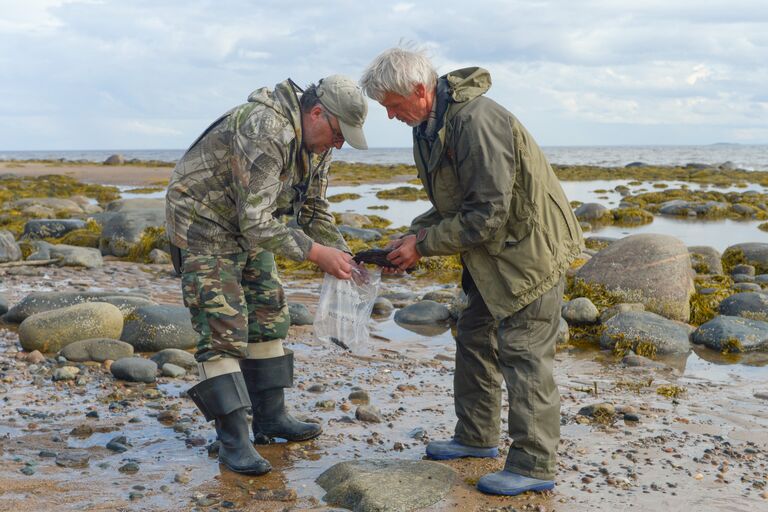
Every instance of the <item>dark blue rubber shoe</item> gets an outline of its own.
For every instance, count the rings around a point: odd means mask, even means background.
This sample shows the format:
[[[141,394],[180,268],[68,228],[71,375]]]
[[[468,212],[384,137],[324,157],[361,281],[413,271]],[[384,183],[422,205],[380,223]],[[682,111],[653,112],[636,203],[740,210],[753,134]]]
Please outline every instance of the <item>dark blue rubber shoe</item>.
[[[553,489],[555,484],[553,480],[545,480],[528,477],[507,471],[502,471],[487,474],[480,478],[477,484],[478,490],[488,494],[512,496],[530,491],[539,492]]]
[[[461,444],[452,439],[449,441],[433,441],[428,444],[426,449],[426,453],[429,458],[436,460],[447,460],[466,457],[493,458],[498,456],[498,447],[482,448],[474,447]]]

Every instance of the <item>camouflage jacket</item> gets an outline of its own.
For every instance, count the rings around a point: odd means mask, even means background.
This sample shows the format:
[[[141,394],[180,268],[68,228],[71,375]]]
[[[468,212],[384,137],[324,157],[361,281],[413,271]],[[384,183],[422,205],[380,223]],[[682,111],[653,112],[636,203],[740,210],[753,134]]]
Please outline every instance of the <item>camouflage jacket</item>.
[[[297,95],[291,82],[287,80],[276,85],[274,89],[261,88],[251,93],[247,103],[237,106],[220,117],[195,141],[178,162],[172,174],[166,196],[166,227],[171,243],[196,254],[231,254],[259,247],[297,261],[305,260],[313,241],[347,251],[348,247],[336,226],[325,197],[331,153],[313,155],[302,148],[301,118]],[[279,214],[295,214],[303,230],[293,229],[279,220]]]

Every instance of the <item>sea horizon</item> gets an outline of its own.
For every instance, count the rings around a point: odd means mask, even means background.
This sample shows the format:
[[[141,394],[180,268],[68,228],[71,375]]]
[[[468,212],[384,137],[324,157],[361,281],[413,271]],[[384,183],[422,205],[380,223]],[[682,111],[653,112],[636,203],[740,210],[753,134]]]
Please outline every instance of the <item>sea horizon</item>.
[[[704,164],[716,166],[726,164],[732,167],[750,170],[768,170],[768,144],[751,144],[719,142],[699,145],[615,145],[541,146],[551,163],[562,165],[591,165],[601,167],[622,167],[631,163],[640,162],[651,165],[672,166],[682,166],[692,163]],[[180,158],[186,149],[81,149],[55,150],[0,150],[0,161],[19,160],[57,160],[73,162],[102,162],[114,154],[120,154],[127,160],[174,162]],[[334,159],[347,162],[390,165],[397,164],[414,164],[411,147],[376,147],[363,151],[345,147],[334,151]]]

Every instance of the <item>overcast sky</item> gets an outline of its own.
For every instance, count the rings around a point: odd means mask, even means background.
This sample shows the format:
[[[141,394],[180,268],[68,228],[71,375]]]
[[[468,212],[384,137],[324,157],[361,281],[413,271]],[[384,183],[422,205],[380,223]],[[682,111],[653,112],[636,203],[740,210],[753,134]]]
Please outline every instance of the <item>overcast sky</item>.
[[[512,111],[542,145],[768,143],[768,2],[764,0],[503,0],[393,2],[274,0],[0,0],[0,150],[91,149],[184,149],[220,113],[245,100],[251,90],[290,78],[303,85],[335,72],[358,78],[373,56],[404,39],[427,48],[440,74],[465,66],[481,65],[490,71],[494,82],[488,95]],[[409,147],[410,129],[386,118],[384,110],[372,101],[365,130],[371,147]]]

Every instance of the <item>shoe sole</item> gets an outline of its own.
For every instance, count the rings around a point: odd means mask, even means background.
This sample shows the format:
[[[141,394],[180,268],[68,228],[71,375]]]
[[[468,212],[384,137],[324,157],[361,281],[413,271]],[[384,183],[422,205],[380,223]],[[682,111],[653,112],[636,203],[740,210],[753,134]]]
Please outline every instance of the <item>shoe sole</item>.
[[[427,457],[433,460],[451,460],[461,458],[496,458],[498,455],[498,451],[494,452],[485,455],[469,454],[431,454],[428,452],[426,453]]]
[[[514,496],[527,492],[541,492],[554,489],[555,483],[545,483],[512,490],[501,490],[488,488],[478,482],[477,489],[483,493],[495,495]]]
[[[235,473],[240,474],[254,476],[258,476],[263,475],[271,471],[272,469],[271,465],[266,468],[268,469],[262,470],[248,470],[238,469],[229,465],[229,464],[220,460],[218,462],[229,470]]]
[[[319,437],[323,433],[322,429],[315,433],[304,436],[289,438],[284,436],[280,434],[272,434],[268,435],[260,432],[254,435],[254,444],[259,445],[267,445],[272,443],[275,438],[285,439],[289,442],[298,442],[310,440]],[[266,442],[263,441],[266,439]]]

